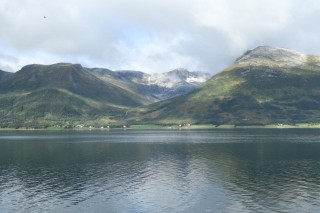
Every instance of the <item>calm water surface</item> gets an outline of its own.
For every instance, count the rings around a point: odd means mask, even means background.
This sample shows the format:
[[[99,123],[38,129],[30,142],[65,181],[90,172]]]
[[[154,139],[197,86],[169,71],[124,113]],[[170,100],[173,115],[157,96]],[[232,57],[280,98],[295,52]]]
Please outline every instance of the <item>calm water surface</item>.
[[[65,132],[0,132],[0,212],[102,212],[220,212],[320,212],[320,130],[248,129],[193,131],[129,131]]]

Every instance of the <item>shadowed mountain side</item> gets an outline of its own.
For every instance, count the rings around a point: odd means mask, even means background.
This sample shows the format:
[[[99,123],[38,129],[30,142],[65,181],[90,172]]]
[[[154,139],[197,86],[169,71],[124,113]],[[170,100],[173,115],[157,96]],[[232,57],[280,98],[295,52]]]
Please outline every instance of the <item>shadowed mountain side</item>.
[[[48,88],[29,93],[24,93],[19,95],[5,96],[7,97],[0,96],[1,108],[0,107],[1,123],[3,125],[32,127],[36,122],[38,125],[45,120],[48,122],[43,122],[45,127],[45,123],[50,126],[49,124],[60,123],[59,121],[75,121],[79,120],[86,121],[90,120],[93,121],[97,119],[103,118],[109,122],[113,120],[117,121],[122,119],[121,115],[125,113],[126,108],[122,108],[118,106],[109,105],[78,95],[74,94],[67,90],[61,89],[56,89]]]
[[[129,90],[125,90],[112,84],[106,84],[106,82],[98,78],[80,65],[76,64],[65,64],[59,63],[61,64],[47,65],[49,66],[41,65],[29,65],[24,67],[19,71],[11,76],[1,83],[0,88],[1,93],[24,92],[32,92],[47,88],[58,88],[65,89],[72,93],[102,102],[124,106],[138,106],[149,102],[144,97]]]
[[[5,80],[8,76],[12,75],[12,73],[8,72],[7,72],[0,70],[0,83]]]
[[[43,126],[64,122],[77,120],[80,121],[94,121],[98,119],[104,121],[101,123],[109,123],[114,120],[121,120],[126,111],[131,107],[139,106],[150,102],[147,98],[127,88],[118,87],[116,83],[111,84],[99,78],[89,70],[77,64],[60,64],[50,65],[29,65],[24,67],[16,73],[3,75],[0,87],[0,109],[1,127],[11,127],[28,126],[30,122],[34,126],[38,126],[33,123],[44,122]]]

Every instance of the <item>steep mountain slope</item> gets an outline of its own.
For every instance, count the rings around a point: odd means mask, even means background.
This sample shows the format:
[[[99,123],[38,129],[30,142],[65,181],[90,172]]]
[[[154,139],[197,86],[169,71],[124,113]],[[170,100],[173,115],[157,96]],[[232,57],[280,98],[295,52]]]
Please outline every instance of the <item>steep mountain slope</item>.
[[[194,123],[230,124],[245,125],[258,124],[281,123],[308,122],[320,122],[320,56],[308,55],[286,49],[263,46],[247,52],[242,56],[236,60],[234,64],[213,77],[209,80],[200,88],[184,96],[161,102],[139,109],[139,113],[132,111],[132,122],[163,123],[179,123],[183,122]]]
[[[79,95],[96,100],[103,101],[111,104],[129,106],[137,106],[147,102],[143,97],[132,92],[128,95],[128,91],[123,91],[123,89],[112,85],[110,85],[93,75],[79,64],[75,64],[59,63],[61,64],[47,65],[49,66],[41,65],[29,65],[24,67],[19,71],[13,75],[0,85],[0,91],[5,92],[9,92],[21,91],[25,92],[44,89],[45,88],[62,88]]]
[[[139,106],[150,102],[140,94],[136,93],[128,88],[123,88],[116,85],[116,83],[111,84],[97,77],[90,71],[80,65],[61,63],[52,65],[30,65],[23,67],[18,73],[2,75],[4,77],[0,85],[0,119],[3,126],[7,124],[22,123],[45,119],[53,121],[60,120],[71,120],[75,119],[82,120],[94,120],[98,118],[102,118],[109,120],[121,118],[129,108]]]
[[[0,82],[4,81],[7,77],[11,75],[13,73],[7,72],[0,70]]]

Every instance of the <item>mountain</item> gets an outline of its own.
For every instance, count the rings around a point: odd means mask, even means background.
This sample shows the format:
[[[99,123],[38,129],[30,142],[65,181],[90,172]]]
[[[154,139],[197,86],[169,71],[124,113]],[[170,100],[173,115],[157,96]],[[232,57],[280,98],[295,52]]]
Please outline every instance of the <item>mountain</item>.
[[[52,65],[29,65],[24,67],[18,72],[11,74],[1,72],[0,97],[0,125],[4,127],[12,125],[25,125],[25,123],[31,123],[45,120],[48,125],[62,120],[89,120],[102,119],[106,121],[119,120],[129,108],[138,106],[149,103],[149,100],[129,88],[118,86],[118,82],[114,81],[106,81],[96,76],[96,74],[78,64],[59,63]]]
[[[5,80],[5,78],[11,75],[13,73],[7,72],[0,70],[0,83]]]
[[[79,64],[60,63],[51,65],[39,65],[35,64],[26,66],[16,73],[12,73],[0,71],[0,127],[39,127],[56,125],[63,126],[68,126],[77,124],[82,125],[85,123],[89,125],[103,125],[114,124],[120,125],[123,120],[126,116],[128,110],[135,107],[152,103],[161,99],[173,97],[173,96],[186,93],[199,86],[200,83],[206,80],[207,74],[195,73],[183,70],[183,73],[177,70],[164,74],[159,75],[169,76],[169,78],[159,80],[157,76],[135,71],[112,71],[107,69],[97,68],[85,68]],[[195,78],[195,83],[190,81],[188,78]],[[161,84],[171,84],[171,86],[164,86]]]
[[[130,112],[131,122],[144,123],[196,123],[225,124],[246,125],[278,123],[320,122],[320,56],[310,55],[287,49],[267,46],[261,46],[247,52],[237,59],[234,64],[217,74],[207,81],[204,85],[190,93],[173,99],[160,102],[143,107],[135,111]]]
[[[14,92],[18,91],[23,92],[27,92],[51,88],[54,89],[64,89],[87,98],[116,105],[133,106],[138,106],[145,103],[149,103],[142,96],[129,91],[123,91],[123,88],[120,88],[112,84],[108,84],[91,73],[85,68],[83,68],[80,64],[76,64],[58,63],[60,64],[48,65],[29,65],[24,67],[19,71],[5,80],[0,86],[0,91],[5,92]]]
[[[182,68],[176,69],[171,71],[158,74],[149,74],[137,71],[124,70],[120,71],[114,71],[98,68],[93,69],[93,71],[100,73],[100,77],[104,77],[108,79],[114,79],[120,81],[127,86],[141,94],[153,102],[156,102],[160,100],[164,100],[178,96],[186,94],[197,88],[212,76],[208,73],[200,72],[191,72],[187,70]]]

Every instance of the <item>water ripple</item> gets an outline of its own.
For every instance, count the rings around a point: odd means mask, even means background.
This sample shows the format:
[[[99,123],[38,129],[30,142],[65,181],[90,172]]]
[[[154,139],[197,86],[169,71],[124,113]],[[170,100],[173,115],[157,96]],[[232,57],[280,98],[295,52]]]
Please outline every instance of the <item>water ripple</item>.
[[[164,132],[118,132],[98,133],[97,135],[84,133],[55,136],[30,135],[25,139],[29,143],[24,143],[24,137],[0,136],[0,212],[168,212],[320,212],[320,156],[320,145],[317,140],[319,133],[312,131],[302,132],[296,133],[292,131],[238,131]]]

